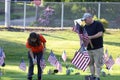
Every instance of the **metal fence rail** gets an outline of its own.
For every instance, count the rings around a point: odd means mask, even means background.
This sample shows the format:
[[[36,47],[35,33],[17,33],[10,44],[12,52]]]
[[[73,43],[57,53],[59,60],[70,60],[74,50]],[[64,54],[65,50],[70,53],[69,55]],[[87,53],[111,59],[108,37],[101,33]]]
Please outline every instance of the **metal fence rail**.
[[[82,16],[85,12],[89,12],[91,13],[98,18],[102,18],[106,19],[109,23],[109,28],[120,28],[120,2],[101,2],[71,2],[67,3],[59,2],[61,3],[55,2],[46,2],[45,1],[44,6],[40,6],[38,7],[32,2],[11,2],[10,13],[11,20],[10,21],[11,26],[22,26],[24,27],[29,26],[33,26],[56,27],[62,27],[60,28],[67,27],[72,27],[74,25],[73,20],[76,19],[81,18]],[[0,25],[5,25],[5,2],[0,2]],[[46,11],[47,9],[47,13]]]

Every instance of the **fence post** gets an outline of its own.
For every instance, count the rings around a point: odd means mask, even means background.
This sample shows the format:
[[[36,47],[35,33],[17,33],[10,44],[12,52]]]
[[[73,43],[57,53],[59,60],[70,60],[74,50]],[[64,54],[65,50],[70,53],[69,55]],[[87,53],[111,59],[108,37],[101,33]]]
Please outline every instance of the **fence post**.
[[[64,3],[62,1],[61,13],[61,29],[63,29],[63,25],[64,13]]]
[[[11,0],[5,0],[5,27],[10,27],[10,10]]]
[[[24,1],[24,20],[23,25],[25,30],[26,22],[26,1]]]
[[[98,2],[98,19],[100,19],[100,14],[101,4],[102,3]]]

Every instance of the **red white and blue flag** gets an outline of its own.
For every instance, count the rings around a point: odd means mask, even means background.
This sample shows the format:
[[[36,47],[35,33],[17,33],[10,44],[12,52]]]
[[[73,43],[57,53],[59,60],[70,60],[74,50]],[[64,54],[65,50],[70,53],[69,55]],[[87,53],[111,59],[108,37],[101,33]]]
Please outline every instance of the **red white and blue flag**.
[[[62,66],[60,62],[58,60],[57,62],[56,69],[60,72],[62,72]]]
[[[110,54],[109,58],[105,63],[107,69],[110,70],[112,66],[113,66],[115,62]]]
[[[82,70],[85,71],[88,66],[90,62],[90,58],[88,52],[83,45],[82,47],[81,45],[81,48],[75,55],[72,60],[72,64],[77,67],[77,68]]]
[[[78,22],[75,22],[75,25],[72,30],[73,31],[79,34],[82,34],[84,32],[82,31],[83,29]]]
[[[0,47],[0,66],[2,66],[4,62],[5,54],[2,47],[1,49]]]
[[[50,54],[48,58],[48,63],[49,61],[51,65],[56,66],[57,65],[57,61],[58,61],[52,50],[51,50]]]
[[[65,62],[67,58],[65,49],[62,54],[62,58],[64,62]]]
[[[20,63],[19,67],[21,70],[26,71],[26,65],[23,59],[22,59]]]
[[[83,43],[85,46],[86,48],[90,42],[91,49],[92,47],[93,49],[93,45],[91,41],[88,36],[88,34],[85,28],[84,28],[76,21],[74,21],[75,25],[72,30],[73,31],[77,33],[78,33],[78,35],[80,39],[80,47]],[[80,21],[79,20],[79,22],[80,22]]]
[[[43,71],[46,66],[45,59],[43,57],[40,61],[40,66]]]
[[[103,58],[105,59],[103,60],[105,64],[106,60],[107,62],[109,58],[108,50],[106,48]]]
[[[120,65],[120,57],[118,56],[115,61],[116,64]]]

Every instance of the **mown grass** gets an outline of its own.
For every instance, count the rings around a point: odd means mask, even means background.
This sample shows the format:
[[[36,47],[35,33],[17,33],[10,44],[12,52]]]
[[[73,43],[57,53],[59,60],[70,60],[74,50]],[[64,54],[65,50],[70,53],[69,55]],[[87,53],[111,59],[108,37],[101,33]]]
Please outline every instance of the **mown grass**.
[[[70,30],[63,30],[59,31],[43,31],[37,32],[43,34],[47,41],[47,49],[45,55],[45,57],[47,65],[44,71],[43,76],[43,80],[84,80],[84,75],[86,75],[90,74],[88,69],[84,72],[80,70],[75,69],[76,68],[72,66],[71,62],[70,62],[74,55],[75,51],[79,49],[80,48],[79,44],[79,40],[78,35]],[[19,69],[19,64],[22,57],[23,56],[28,69],[28,61],[27,54],[27,50],[25,46],[26,41],[29,34],[29,32],[23,32],[5,31],[0,31],[0,46],[3,47],[6,54],[6,58],[5,63],[6,61],[6,66],[3,68],[2,66],[1,69],[4,70],[4,74],[1,76],[1,80],[26,80],[27,76],[27,71],[25,71],[25,72]],[[116,59],[116,57],[120,55],[120,51],[119,53],[120,47],[120,30],[107,30],[104,35],[104,49],[108,49],[108,53],[113,56],[114,59]],[[58,73],[55,75],[48,75],[47,72],[50,68],[54,69],[54,67],[50,65],[47,61],[47,59],[51,50],[53,50],[54,53],[57,57],[61,63],[63,67],[63,69],[62,73]],[[107,74],[110,73],[110,75],[108,75],[105,77],[104,78],[101,74],[101,80],[119,80],[120,76],[120,66],[116,64],[115,64],[112,69],[113,70],[108,71],[103,65],[103,69]],[[70,74],[72,75],[66,75],[66,70],[65,66],[66,64],[70,64],[68,65],[74,68],[74,70],[75,71]],[[64,50],[66,51],[67,55],[67,62],[65,63],[62,61],[61,56],[61,55]],[[37,69],[35,65],[35,70],[34,72],[35,74],[33,78],[36,80],[37,78]],[[75,73],[78,73],[79,71],[80,75],[75,75]]]

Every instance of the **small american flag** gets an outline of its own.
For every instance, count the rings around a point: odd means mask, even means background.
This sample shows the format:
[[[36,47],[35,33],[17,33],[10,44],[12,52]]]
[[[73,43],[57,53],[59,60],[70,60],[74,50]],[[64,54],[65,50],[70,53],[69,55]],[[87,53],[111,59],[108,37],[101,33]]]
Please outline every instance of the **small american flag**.
[[[87,45],[90,44],[91,48],[95,48],[94,47],[91,41],[88,36],[88,34],[85,28],[83,30],[83,34],[80,36],[84,39],[82,39],[85,46],[85,47],[89,46]]]
[[[0,58],[0,66],[2,66],[4,62],[4,60],[3,56],[1,57]]]
[[[84,43],[85,46],[88,47],[86,46],[90,43],[91,48],[93,48],[93,45],[91,41],[88,36],[88,34],[86,30],[86,29],[81,26],[80,25],[78,22],[75,22],[75,25],[72,30],[73,31],[77,33],[78,33],[78,35],[80,39],[80,45],[82,45]]]
[[[90,41],[89,37],[88,39],[88,34],[85,28],[84,27],[83,33],[83,37],[84,37],[83,41],[85,46],[87,47]]]
[[[4,48],[0,48],[0,66],[2,66],[4,62],[5,55],[3,49]]]
[[[62,58],[64,62],[65,62],[67,58],[65,49],[62,54]]]
[[[45,59],[43,57],[40,61],[40,66],[43,71],[46,66]]]
[[[21,70],[26,71],[26,65],[23,59],[22,59],[20,63],[19,67]]]
[[[49,61],[51,65],[56,66],[58,60],[57,59],[52,50],[51,50],[50,54],[48,58],[48,63]]]
[[[111,69],[111,68],[114,64],[115,63],[111,55],[110,54],[109,58],[105,63],[106,67],[108,70]]]
[[[105,64],[106,60],[107,62],[109,58],[108,50],[106,48],[103,58],[105,59],[103,60]]]
[[[83,29],[79,24],[78,22],[74,22],[76,23],[75,26],[74,25],[72,31],[77,32],[75,33],[81,34],[84,32],[82,31]]]
[[[77,52],[72,60],[72,64],[76,66],[77,68],[82,70],[85,71],[90,62],[90,58],[88,54],[88,51],[82,48],[84,48],[82,45],[81,49],[83,49]],[[82,51],[83,50],[85,51]]]
[[[58,60],[57,63],[56,67],[59,72],[62,72],[62,66],[60,62]]]
[[[78,23],[78,21],[74,20],[75,27],[74,25],[72,31],[76,32],[78,35],[80,40],[80,45],[82,45],[83,44],[83,41],[81,36],[83,34],[83,27],[80,26],[80,24]],[[78,19],[79,20],[79,19]],[[80,22],[80,21],[79,22]]]
[[[120,57],[118,56],[115,61],[116,64],[120,65]]]

